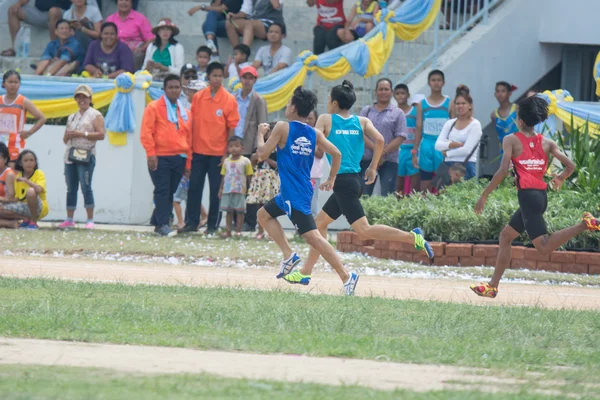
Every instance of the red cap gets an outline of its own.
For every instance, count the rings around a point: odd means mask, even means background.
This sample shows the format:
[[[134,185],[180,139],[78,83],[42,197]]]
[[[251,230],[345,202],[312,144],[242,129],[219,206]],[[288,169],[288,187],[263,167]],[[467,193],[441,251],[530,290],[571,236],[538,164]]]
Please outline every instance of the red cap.
[[[246,66],[240,70],[240,72],[239,76],[242,77],[243,75],[248,73],[252,75],[256,78],[258,78],[258,74],[256,69],[252,66]]]

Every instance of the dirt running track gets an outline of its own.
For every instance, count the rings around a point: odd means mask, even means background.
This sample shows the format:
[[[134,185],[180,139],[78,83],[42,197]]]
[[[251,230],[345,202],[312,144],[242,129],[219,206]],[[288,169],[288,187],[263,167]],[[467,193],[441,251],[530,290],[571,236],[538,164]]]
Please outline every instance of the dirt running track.
[[[276,270],[255,269],[213,268],[205,267],[138,264],[80,259],[33,257],[0,257],[0,276],[53,278],[71,280],[172,285],[205,286],[224,286],[267,290],[276,288],[316,294],[341,294],[341,283],[336,274],[323,272],[314,275],[310,286],[289,285],[285,281],[275,279]],[[516,305],[521,306],[537,306],[551,308],[600,309],[600,289],[563,286],[512,284],[502,284],[499,296],[495,299],[486,299],[475,296],[469,289],[470,281],[444,280],[433,280],[366,276],[362,275],[357,286],[356,296],[375,296],[402,299],[432,300],[476,304]]]

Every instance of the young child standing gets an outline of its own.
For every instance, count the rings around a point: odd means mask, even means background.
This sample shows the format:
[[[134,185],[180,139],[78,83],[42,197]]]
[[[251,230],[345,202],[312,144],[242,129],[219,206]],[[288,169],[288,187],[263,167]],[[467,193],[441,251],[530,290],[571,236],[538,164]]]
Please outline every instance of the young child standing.
[[[207,80],[206,76],[206,72],[208,64],[210,63],[212,52],[210,48],[206,46],[200,46],[197,50],[196,56],[197,64],[196,68],[200,80],[205,81]]]
[[[259,162],[258,157],[256,153],[253,154],[251,159],[253,167],[257,169],[251,181],[247,199],[247,204],[257,204],[259,209],[280,193],[280,182],[277,170],[276,151],[273,151],[267,160]],[[256,237],[259,241],[264,238],[264,230],[259,221]],[[271,123],[271,132],[275,123]],[[267,133],[266,138],[269,138]]]
[[[223,177],[219,194],[221,200],[220,207],[221,211],[227,212],[226,222],[227,226],[226,231],[221,236],[225,238],[232,236],[232,228],[234,213],[236,216],[236,236],[241,236],[242,227],[246,210],[246,201],[245,197],[253,172],[251,161],[242,155],[243,148],[241,137],[233,136],[229,139],[227,150],[231,156],[223,162],[221,173]]]
[[[491,119],[496,128],[500,145],[500,154],[502,154],[502,143],[505,137],[511,134],[518,132],[519,129],[517,125],[517,106],[510,101],[510,97],[513,91],[517,89],[517,87],[504,81],[496,82],[495,97],[500,105],[491,114]]]
[[[187,200],[189,185],[189,176],[184,175],[181,180],[175,193],[173,199],[173,208],[175,212],[177,220],[177,227],[182,229],[185,225],[185,218],[182,211],[181,203]],[[201,216],[199,229],[205,226],[208,218],[208,214],[205,208],[201,205]]]
[[[394,90],[394,97],[398,104],[398,107],[404,112],[406,119],[405,141],[401,144],[398,163],[398,174],[396,182],[396,192],[400,195],[407,195],[414,190],[420,191],[420,184],[419,169],[415,167],[417,160],[416,154],[413,154],[414,144],[416,132],[421,132],[422,128],[421,103],[409,104],[410,93],[407,85],[403,84],[398,84]]]
[[[337,34],[340,40],[344,43],[349,43],[363,37],[374,28],[374,17],[379,10],[379,5],[377,0],[359,0],[352,8],[344,28],[337,31]]]
[[[235,45],[234,49],[233,57],[230,57],[226,68],[224,74],[224,78],[229,78],[231,81],[239,76],[241,69],[252,64],[248,61],[251,53],[250,47],[244,44],[240,44],[236,46]]]

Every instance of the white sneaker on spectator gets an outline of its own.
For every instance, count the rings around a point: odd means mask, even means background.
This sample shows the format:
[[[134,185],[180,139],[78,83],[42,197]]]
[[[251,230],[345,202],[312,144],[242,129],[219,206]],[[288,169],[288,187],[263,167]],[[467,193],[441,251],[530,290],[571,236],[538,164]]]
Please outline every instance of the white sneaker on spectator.
[[[213,40],[209,39],[207,40],[206,41],[206,46],[214,53],[218,54],[218,50]]]
[[[220,57],[219,55],[212,55],[210,58],[210,59],[209,63],[216,62],[221,62]]]

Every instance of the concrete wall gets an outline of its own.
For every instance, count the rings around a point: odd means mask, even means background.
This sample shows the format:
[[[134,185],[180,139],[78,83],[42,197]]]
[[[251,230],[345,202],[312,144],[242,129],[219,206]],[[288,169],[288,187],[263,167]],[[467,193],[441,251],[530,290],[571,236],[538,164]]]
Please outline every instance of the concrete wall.
[[[545,43],[579,44],[588,45],[596,45],[600,44],[600,40],[597,33],[598,17],[600,14],[600,2],[595,0],[569,0],[568,2],[561,0],[545,0],[538,10],[541,20],[539,32],[539,41]]]

